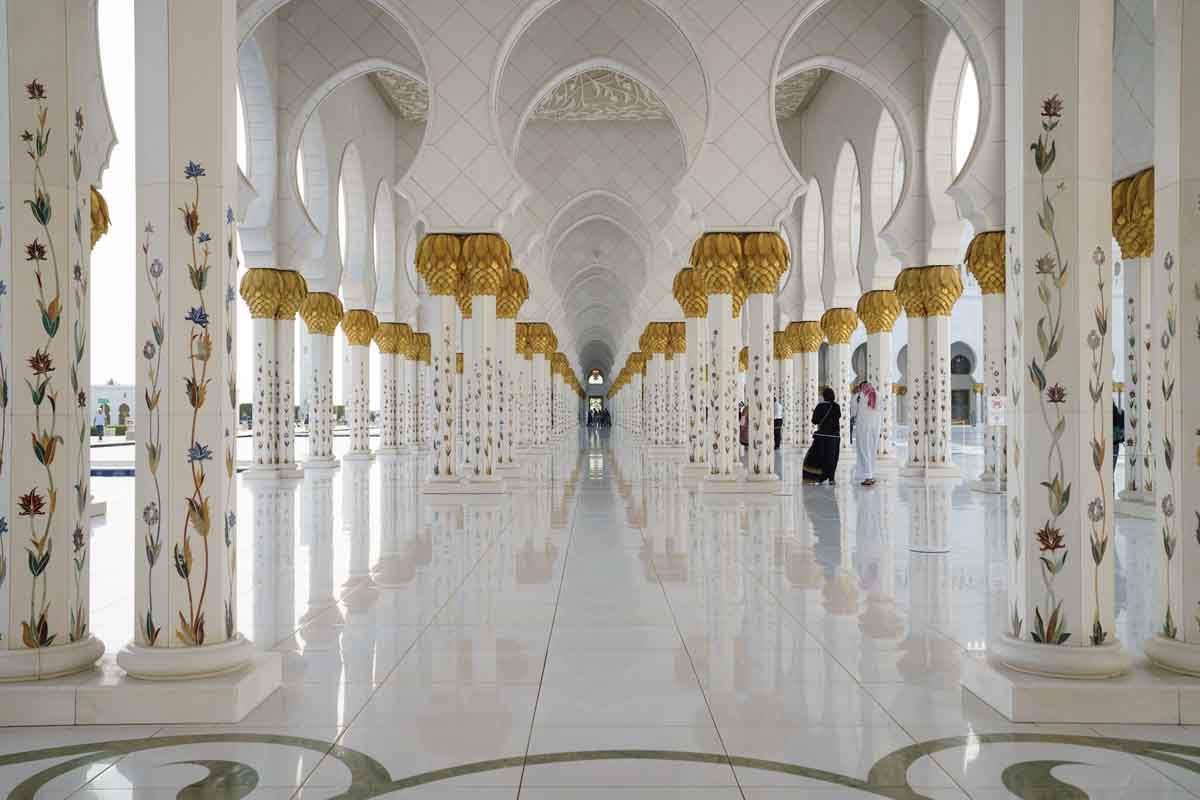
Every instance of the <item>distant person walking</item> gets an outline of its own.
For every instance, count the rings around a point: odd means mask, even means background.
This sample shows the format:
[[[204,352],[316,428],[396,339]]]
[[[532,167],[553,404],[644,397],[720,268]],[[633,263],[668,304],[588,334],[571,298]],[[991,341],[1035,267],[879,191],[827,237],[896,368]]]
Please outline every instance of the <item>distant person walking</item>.
[[[851,420],[855,420],[856,438],[855,442],[856,454],[855,479],[860,481],[863,486],[872,486],[876,483],[874,472],[881,430],[881,417],[877,404],[877,393],[875,388],[870,382],[863,382],[855,396]]]
[[[102,441],[107,420],[102,407],[97,410],[97,411],[93,420],[93,428],[94,434]]]
[[[832,388],[826,386],[822,392],[822,402],[817,404],[812,414],[812,424],[816,425],[812,443],[803,461],[803,482],[811,484],[826,482],[834,484],[839,457],[840,443],[840,421],[841,411]]]

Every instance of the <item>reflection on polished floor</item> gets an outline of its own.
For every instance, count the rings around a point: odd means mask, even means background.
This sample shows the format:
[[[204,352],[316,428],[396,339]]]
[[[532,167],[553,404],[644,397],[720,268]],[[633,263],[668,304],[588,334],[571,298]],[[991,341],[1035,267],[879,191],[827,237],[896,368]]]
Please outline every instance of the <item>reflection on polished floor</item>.
[[[418,492],[419,460],[407,457],[343,463],[339,472],[310,470],[298,485],[241,481],[240,514],[254,532],[240,541],[242,629],[260,646],[283,652],[286,685],[238,726],[0,729],[0,790],[12,797],[260,797],[811,798],[1167,798],[1200,796],[1200,731],[1195,728],[1011,724],[958,687],[959,663],[984,649],[990,628],[1003,624],[1002,499],[953,484],[884,482],[871,491],[857,486],[807,487],[788,496],[704,496],[682,487],[593,432],[557,456],[554,481],[495,496],[438,498]],[[1119,637],[1130,643],[1144,640],[1156,560],[1139,541],[1153,535],[1150,522],[1121,519],[1117,544]],[[131,532],[100,526],[93,594],[112,599],[129,581]],[[95,627],[112,651],[129,638],[133,600],[125,597],[95,611]],[[101,477],[94,488],[110,502],[110,520],[128,519],[132,480]],[[963,446],[958,454],[966,475],[978,470],[978,448]]]

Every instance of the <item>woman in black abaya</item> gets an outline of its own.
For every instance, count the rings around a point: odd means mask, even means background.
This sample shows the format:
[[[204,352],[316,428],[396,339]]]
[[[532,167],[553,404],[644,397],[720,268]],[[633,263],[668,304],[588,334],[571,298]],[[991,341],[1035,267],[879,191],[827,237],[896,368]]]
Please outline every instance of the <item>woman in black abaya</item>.
[[[810,484],[815,484],[825,482],[834,483],[840,449],[840,407],[835,401],[835,394],[832,388],[826,387],[822,392],[822,402],[815,407],[811,422],[817,427],[810,447],[803,462],[803,482]]]

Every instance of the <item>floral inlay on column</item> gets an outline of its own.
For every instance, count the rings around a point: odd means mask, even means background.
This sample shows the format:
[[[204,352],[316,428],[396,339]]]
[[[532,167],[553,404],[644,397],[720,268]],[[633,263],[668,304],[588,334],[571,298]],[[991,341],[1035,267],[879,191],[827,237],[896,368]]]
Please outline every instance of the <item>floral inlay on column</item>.
[[[160,405],[162,398],[161,378],[166,326],[162,306],[163,289],[160,282],[165,269],[161,259],[151,255],[155,227],[147,221],[141,248],[143,274],[152,296],[155,308],[150,327],[150,336],[143,345],[142,355],[146,363],[146,390],[142,399],[145,415],[144,424],[147,429],[145,447],[148,470],[153,488],[153,499],[142,508],[141,516],[143,527],[143,549],[148,572],[152,573],[157,565],[162,549],[162,488],[158,471],[162,454],[161,443],[163,423]],[[162,628],[155,615],[154,581],[146,581],[147,611],[144,619],[139,620],[138,641],[148,646],[155,646]]]

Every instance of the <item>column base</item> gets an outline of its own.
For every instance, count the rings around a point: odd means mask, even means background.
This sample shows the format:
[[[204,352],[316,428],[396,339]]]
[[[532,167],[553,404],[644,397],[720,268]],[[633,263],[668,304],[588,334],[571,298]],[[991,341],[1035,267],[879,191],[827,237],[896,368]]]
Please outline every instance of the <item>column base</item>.
[[[218,644],[195,647],[148,647],[130,642],[116,656],[117,663],[130,677],[150,681],[165,681],[185,679],[214,677],[236,671],[250,663],[254,656],[254,648],[251,642],[238,633],[234,638]]]
[[[342,460],[347,461],[368,462],[374,460],[376,454],[372,451],[351,451],[342,456]]]
[[[1032,675],[1054,678],[1085,679],[1100,679],[1116,677],[1128,671],[1133,660],[1116,639],[1105,645],[1081,647],[1043,644],[1002,635],[992,642],[990,648],[998,660],[1011,670]]]
[[[956,464],[944,464],[942,465],[918,465],[901,467],[898,472],[898,477],[903,478],[928,479],[961,479],[961,471]]]
[[[715,476],[706,476],[701,484],[704,493],[737,494],[763,494],[790,493],[776,475],[766,475],[750,476],[742,474],[729,477]]]
[[[45,680],[74,674],[91,668],[104,655],[104,645],[92,635],[85,640],[64,645],[39,648],[0,650],[0,686],[8,682]],[[0,694],[0,708],[5,704]]]
[[[107,502],[97,500],[92,496],[88,505],[86,513],[88,518],[105,517],[107,512]]]
[[[968,488],[972,491],[991,494],[1006,494],[1006,483],[1002,482],[997,482],[994,476],[986,478],[982,476],[980,478],[967,481]]]
[[[1150,662],[1138,659],[1124,674],[1106,679],[1089,680],[1069,679],[1015,671],[994,658],[980,653],[962,658],[961,682],[964,689],[977,696],[1013,722],[1103,724],[1193,724],[1200,721],[1200,684],[1193,678],[1158,670]],[[1076,651],[1086,648],[1029,644],[1034,647]]]
[[[254,465],[240,474],[244,480],[263,481],[298,480],[302,478],[303,472],[299,465],[293,463],[276,465]]]
[[[466,478],[462,481],[460,492],[468,494],[501,494],[506,492],[504,479],[496,475],[488,477],[483,476]]]
[[[1200,645],[1183,642],[1157,634],[1144,642],[1143,646],[1147,658],[1157,666],[1174,673],[1200,678]]]
[[[404,454],[404,449],[400,447],[381,447],[376,453],[377,455],[384,456],[398,456]]]
[[[1153,493],[1142,490],[1127,490],[1120,491],[1117,496],[1120,501],[1124,501],[1130,503],[1138,503],[1153,506],[1155,502],[1155,497]]]
[[[1129,499],[1123,495],[1141,495],[1141,492],[1124,493],[1116,500],[1114,511],[1118,516],[1152,520],[1156,517],[1156,507],[1152,498],[1147,502],[1137,499]]]
[[[340,461],[334,457],[330,456],[326,457],[306,460],[303,465],[303,470],[337,470],[340,466]]]

